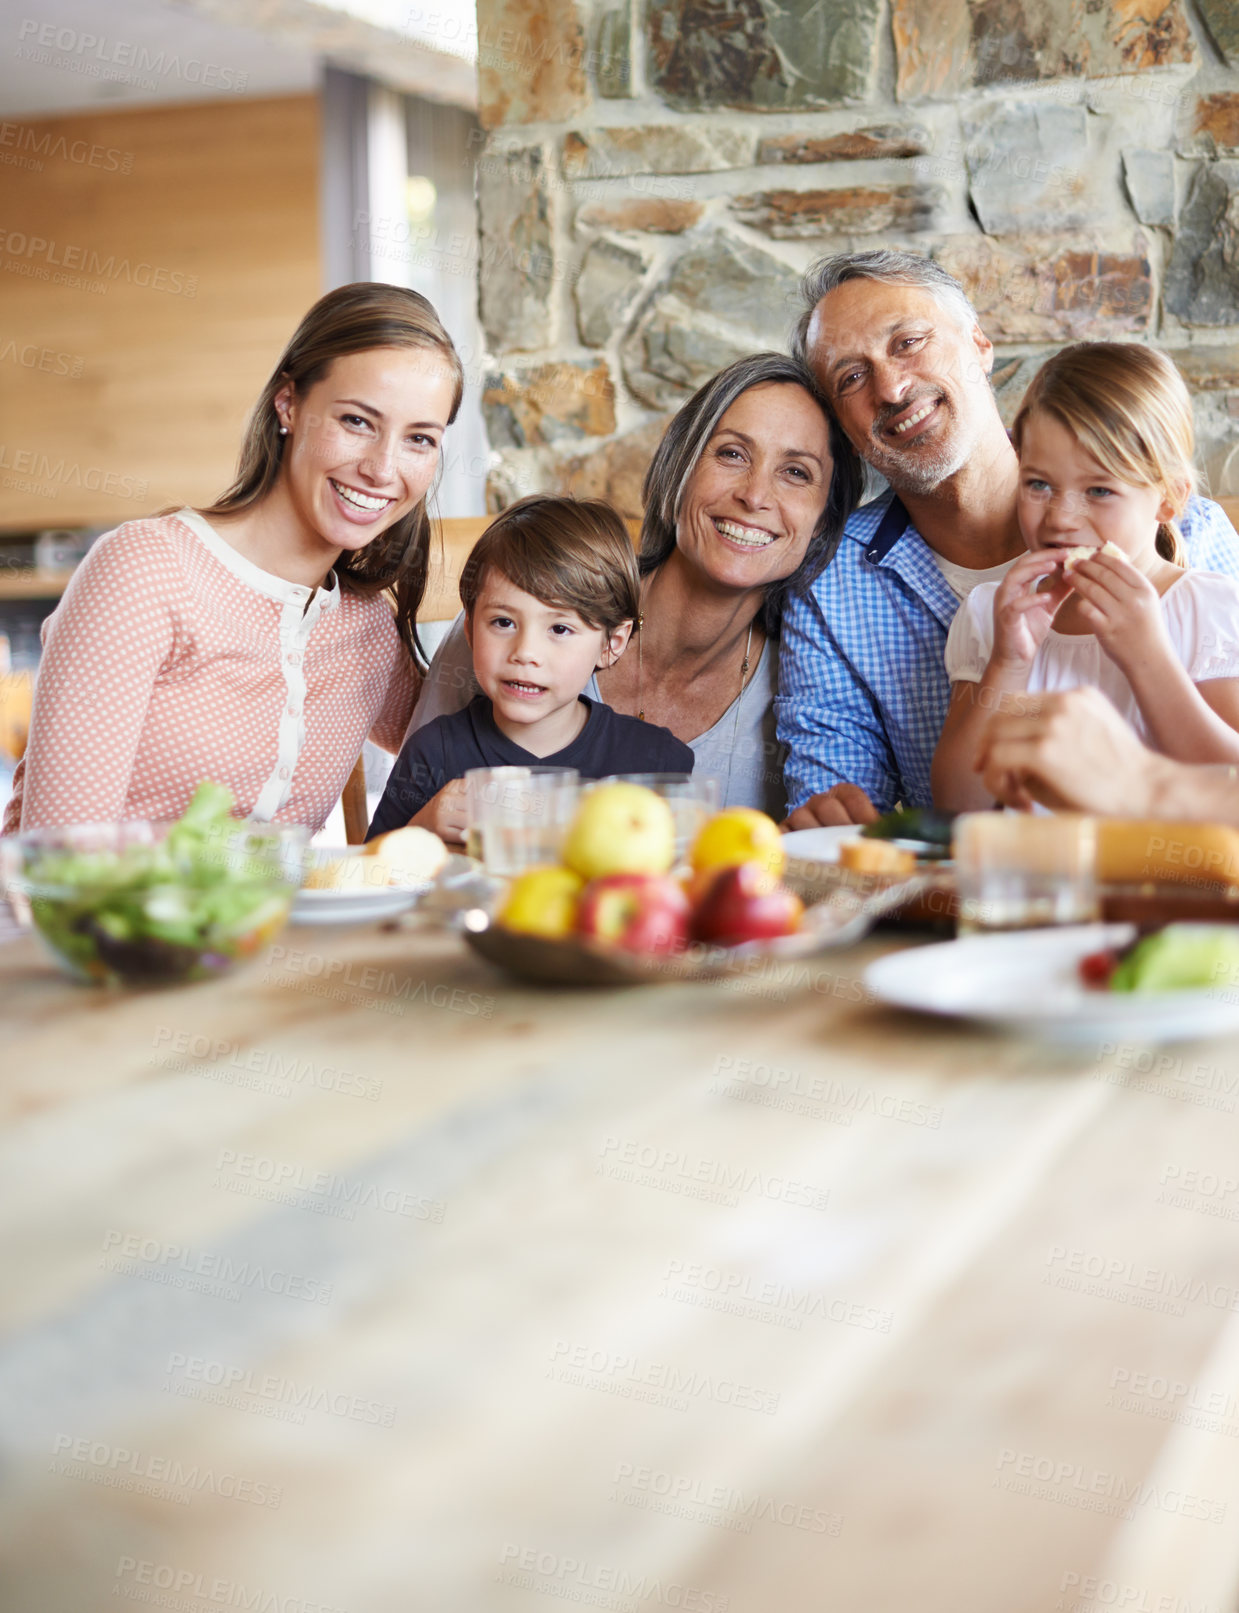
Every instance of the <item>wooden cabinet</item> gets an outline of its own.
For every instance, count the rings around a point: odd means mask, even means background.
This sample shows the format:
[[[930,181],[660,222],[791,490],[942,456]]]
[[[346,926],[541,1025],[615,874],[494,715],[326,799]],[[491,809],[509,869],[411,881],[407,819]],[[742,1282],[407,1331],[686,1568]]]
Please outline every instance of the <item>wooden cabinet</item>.
[[[5,313],[0,323],[0,531],[111,524],[172,505],[210,502],[232,478],[244,418],[297,321],[321,292],[318,201],[319,111],[314,95],[257,100],[238,99],[23,121],[6,153],[0,263]]]

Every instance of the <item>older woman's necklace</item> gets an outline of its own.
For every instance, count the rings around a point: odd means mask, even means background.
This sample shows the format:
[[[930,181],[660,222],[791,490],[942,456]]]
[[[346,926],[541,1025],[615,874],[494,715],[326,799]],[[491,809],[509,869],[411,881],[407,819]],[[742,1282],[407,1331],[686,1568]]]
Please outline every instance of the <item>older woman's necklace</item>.
[[[639,720],[645,721],[645,714],[643,696],[643,637],[642,632],[644,617],[641,613],[637,619],[636,627],[638,642],[638,661],[637,716]],[[754,619],[750,619],[743,658],[740,671],[740,679],[736,718],[737,727],[739,714],[738,709],[739,700],[744,694],[750,672],[750,658]]]

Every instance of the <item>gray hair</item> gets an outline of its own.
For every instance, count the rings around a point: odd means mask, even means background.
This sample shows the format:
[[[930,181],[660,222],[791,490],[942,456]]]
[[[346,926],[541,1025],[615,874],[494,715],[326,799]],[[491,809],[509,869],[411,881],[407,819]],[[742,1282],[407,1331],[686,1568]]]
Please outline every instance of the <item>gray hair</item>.
[[[959,282],[946,271],[929,259],[902,251],[875,249],[864,251],[838,254],[819,260],[804,275],[800,287],[803,310],[793,330],[789,345],[794,356],[803,364],[808,365],[807,338],[813,315],[822,298],[848,280],[865,279],[916,287],[929,293],[968,332],[978,323],[977,315]]]
[[[719,423],[736,399],[754,386],[788,384],[801,386],[820,407],[828,423],[833,471],[826,504],[801,565],[790,577],[766,586],[760,619],[768,638],[778,637],[783,603],[788,593],[804,591],[834,555],[846,520],[860,500],[864,473],[859,457],[835,421],[809,369],[801,360],[771,351],[750,354],[730,364],[709,380],[682,406],[669,423],[649,465],[643,485],[643,519],[638,566],[642,577],[658,569],[675,548],[678,517],[687,485]]]

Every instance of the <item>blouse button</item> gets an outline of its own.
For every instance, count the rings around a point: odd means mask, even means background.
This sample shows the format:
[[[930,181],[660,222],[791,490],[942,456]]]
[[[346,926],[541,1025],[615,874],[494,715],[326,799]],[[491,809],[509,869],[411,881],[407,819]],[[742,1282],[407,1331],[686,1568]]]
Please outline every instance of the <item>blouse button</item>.
[[[299,665],[300,661],[300,657],[296,652],[288,654],[287,659],[288,664],[295,666]]]
[[[290,770],[287,766],[279,768],[279,776],[281,780],[287,780],[290,776]]]

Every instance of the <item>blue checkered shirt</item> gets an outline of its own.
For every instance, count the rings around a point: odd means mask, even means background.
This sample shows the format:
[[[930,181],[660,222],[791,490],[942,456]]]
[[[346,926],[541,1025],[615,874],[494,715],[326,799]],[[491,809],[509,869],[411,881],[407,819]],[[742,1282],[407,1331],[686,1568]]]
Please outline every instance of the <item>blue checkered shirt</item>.
[[[959,604],[920,533],[907,521],[888,548],[874,543],[893,496],[889,492],[852,514],[835,556],[805,596],[789,598],[783,614],[777,716],[778,738],[789,750],[785,773],[789,810],[842,782],[860,785],[881,812],[899,804],[931,806],[930,768],[951,695],[944,661],[947,633]],[[1193,496],[1179,523],[1192,567],[1239,577],[1239,537],[1219,505]]]

